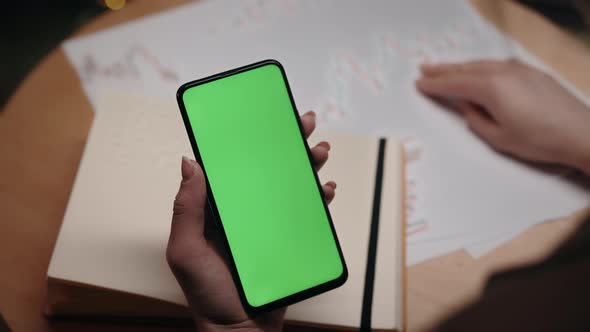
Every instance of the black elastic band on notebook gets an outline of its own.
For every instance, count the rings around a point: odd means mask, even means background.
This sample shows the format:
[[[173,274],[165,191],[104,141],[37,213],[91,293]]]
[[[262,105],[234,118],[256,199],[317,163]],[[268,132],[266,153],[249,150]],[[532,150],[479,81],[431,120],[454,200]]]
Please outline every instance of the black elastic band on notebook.
[[[360,331],[371,331],[371,319],[373,296],[377,248],[381,200],[384,164],[385,150],[386,140],[382,138],[379,142],[377,166],[375,181],[373,203],[370,229],[368,251],[362,307],[360,327]]]

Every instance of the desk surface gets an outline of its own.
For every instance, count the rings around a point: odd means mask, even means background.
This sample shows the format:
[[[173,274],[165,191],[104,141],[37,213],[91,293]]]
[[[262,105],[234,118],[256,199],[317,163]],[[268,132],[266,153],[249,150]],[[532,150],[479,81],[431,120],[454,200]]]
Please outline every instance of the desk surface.
[[[139,331],[139,328],[101,324],[49,323],[42,315],[45,294],[46,272],[93,116],[91,107],[84,94],[74,70],[68,63],[62,49],[58,48],[41,61],[10,99],[0,117],[0,149],[2,156],[0,168],[0,241],[2,250],[0,256],[0,310],[14,331],[114,331]],[[480,260],[475,261],[461,251],[408,268],[408,331],[422,330],[470,300],[476,294],[491,271],[513,264],[541,257],[575,228],[577,221],[559,220],[534,227]],[[590,68],[590,52],[575,40],[536,14],[512,2],[488,0],[472,0],[480,12],[559,72],[586,93],[590,94],[590,76],[579,68]],[[86,34],[185,2],[184,0],[132,2],[122,11],[105,14],[82,29],[78,34]]]

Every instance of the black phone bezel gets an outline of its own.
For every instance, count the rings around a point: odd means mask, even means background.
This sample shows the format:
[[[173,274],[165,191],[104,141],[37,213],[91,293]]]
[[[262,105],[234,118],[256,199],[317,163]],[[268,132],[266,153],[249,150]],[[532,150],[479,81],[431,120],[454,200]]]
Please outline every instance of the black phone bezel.
[[[275,65],[280,69],[289,97],[303,143],[307,152],[308,160],[312,168],[316,184],[322,198],[323,204],[339,254],[343,269],[341,274],[338,278],[266,304],[259,306],[253,306],[247,301],[229,245],[221,219],[208,180],[206,180],[207,194],[207,202],[219,229],[222,234],[224,250],[228,253],[227,258],[231,273],[242,303],[247,312],[254,314],[266,312],[293,304],[336,288],[344,284],[348,277],[348,271],[341,248],[322,188],[320,181],[313,165],[313,158],[304,133],[303,128],[283,66],[277,60],[265,60],[185,83],[179,87],[176,96],[186,131],[197,162],[203,170],[204,176],[208,179],[202,160],[191,124],[189,120],[183,100],[183,94],[189,89],[196,86],[268,65]]]

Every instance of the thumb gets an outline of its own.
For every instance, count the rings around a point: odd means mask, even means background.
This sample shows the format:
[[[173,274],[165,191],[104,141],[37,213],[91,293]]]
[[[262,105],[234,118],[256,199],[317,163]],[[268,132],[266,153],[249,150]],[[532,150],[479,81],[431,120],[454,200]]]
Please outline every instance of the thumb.
[[[196,162],[183,156],[181,165],[182,181],[174,202],[170,236],[168,244],[167,255],[170,266],[181,265],[185,257],[194,253],[198,246],[205,242],[204,234],[206,189],[204,175],[201,168]]]

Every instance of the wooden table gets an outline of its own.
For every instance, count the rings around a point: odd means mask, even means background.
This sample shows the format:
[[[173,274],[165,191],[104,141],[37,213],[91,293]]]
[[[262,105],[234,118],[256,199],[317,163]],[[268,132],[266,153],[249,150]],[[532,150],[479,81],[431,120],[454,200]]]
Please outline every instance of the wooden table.
[[[49,54],[31,73],[8,102],[0,118],[0,243],[0,310],[14,331],[111,331],[115,330],[138,331],[143,328],[108,324],[53,323],[46,320],[42,314],[45,292],[46,272],[93,116],[91,107],[83,92],[74,70],[68,63],[62,49],[58,48]],[[489,272],[499,267],[540,257],[572,230],[577,223],[564,220],[536,226],[482,259],[474,261],[463,250],[408,268],[408,327],[410,331],[422,330],[462,305],[477,293]],[[590,94],[590,54],[582,45],[538,15],[512,2],[489,0],[474,0],[474,4],[481,12],[585,92]],[[107,13],[83,28],[76,35],[86,34],[185,2],[184,0],[167,1],[135,1],[121,11]],[[155,328],[151,331],[173,330],[165,328]]]

